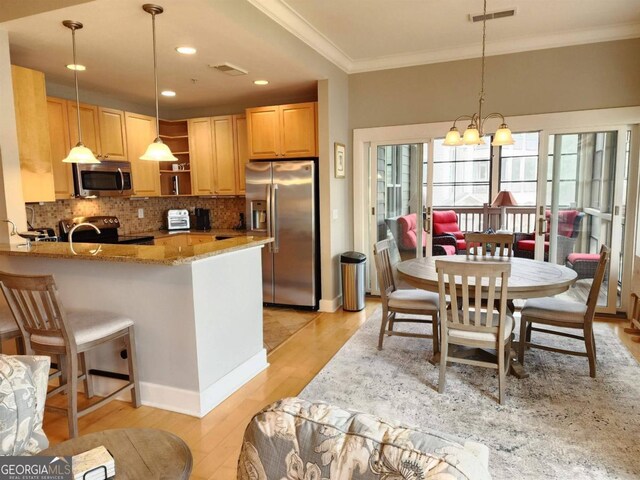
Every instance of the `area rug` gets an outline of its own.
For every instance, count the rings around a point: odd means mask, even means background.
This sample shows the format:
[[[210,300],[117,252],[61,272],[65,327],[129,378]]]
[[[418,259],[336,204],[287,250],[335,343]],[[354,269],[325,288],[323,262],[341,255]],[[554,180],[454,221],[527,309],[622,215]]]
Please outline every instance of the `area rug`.
[[[376,350],[381,313],[378,309],[299,395],[307,400],[329,402],[343,407],[371,413],[406,424],[431,428],[484,443],[491,449],[490,470],[494,479],[640,479],[640,365],[606,326],[596,324],[597,379],[589,378],[587,359],[531,349],[526,354],[525,367],[530,376],[521,380],[509,375],[506,390],[506,402],[502,406],[497,403],[498,383],[496,373],[488,369],[457,364],[448,365],[446,391],[442,394],[437,394],[438,368],[427,362],[433,353],[430,340],[402,337],[386,337],[383,351]],[[558,337],[549,340],[557,346],[576,346],[575,341]]]

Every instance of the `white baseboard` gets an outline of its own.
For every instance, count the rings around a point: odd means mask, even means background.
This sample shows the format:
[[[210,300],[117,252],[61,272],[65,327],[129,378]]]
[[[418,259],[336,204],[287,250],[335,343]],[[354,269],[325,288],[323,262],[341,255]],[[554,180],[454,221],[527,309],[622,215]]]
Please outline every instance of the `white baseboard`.
[[[201,392],[183,389],[146,382],[140,382],[140,397],[143,405],[184,414],[200,418],[204,416],[242,386],[262,371],[268,367],[266,349],[263,348],[256,354]],[[122,386],[124,382],[108,378],[93,376],[93,384],[96,395],[104,396]],[[117,399],[128,402],[130,398],[129,391],[118,395]]]
[[[342,304],[342,297],[343,296],[339,295],[333,299],[329,300],[321,299],[319,302],[319,312],[325,312],[332,313],[338,310]]]
[[[262,371],[268,367],[267,356],[266,349],[263,349],[230,372],[202,391],[200,395],[200,419],[204,416],[242,386]]]

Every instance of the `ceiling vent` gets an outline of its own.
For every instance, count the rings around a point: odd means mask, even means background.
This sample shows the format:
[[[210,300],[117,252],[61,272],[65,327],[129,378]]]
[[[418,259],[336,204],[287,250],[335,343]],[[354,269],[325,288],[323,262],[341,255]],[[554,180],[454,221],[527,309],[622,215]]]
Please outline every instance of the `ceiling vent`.
[[[224,64],[214,65],[209,65],[209,67],[213,68],[225,74],[232,76],[237,76],[244,75],[248,74],[248,71],[236,66],[226,62]]]
[[[469,14],[469,20],[474,23],[481,22],[486,18],[487,21],[490,20],[502,18],[511,17],[516,14],[516,9],[506,10],[497,12],[487,13],[486,15],[480,14]]]

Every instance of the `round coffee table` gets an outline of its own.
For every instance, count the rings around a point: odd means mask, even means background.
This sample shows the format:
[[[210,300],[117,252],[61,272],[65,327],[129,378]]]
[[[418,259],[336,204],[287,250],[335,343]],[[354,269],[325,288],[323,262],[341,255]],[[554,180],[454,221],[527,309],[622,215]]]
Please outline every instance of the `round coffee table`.
[[[192,454],[184,441],[172,433],[155,429],[112,429],[93,433],[77,437],[41,451],[39,455],[64,456],[72,456],[90,450],[103,444],[115,459],[116,479],[188,479],[192,468]]]

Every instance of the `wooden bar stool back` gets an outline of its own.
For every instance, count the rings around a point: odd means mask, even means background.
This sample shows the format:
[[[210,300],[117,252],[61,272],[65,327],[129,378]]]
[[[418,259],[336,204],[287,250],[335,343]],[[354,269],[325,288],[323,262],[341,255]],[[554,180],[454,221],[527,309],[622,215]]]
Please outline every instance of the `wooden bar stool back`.
[[[140,404],[137,374],[133,321],[119,314],[86,310],[64,310],[53,277],[49,275],[35,276],[18,275],[0,272],[0,286],[18,326],[22,333],[27,354],[58,355],[60,359],[61,385],[47,393],[48,398],[63,391],[67,392],[67,409],[47,405],[48,409],[61,411],[67,413],[70,437],[78,436],[78,418],[99,408],[122,392],[130,390],[132,402],[137,408]],[[85,394],[89,399],[94,395],[84,353],[104,343],[117,339],[123,339],[127,353],[129,378],[126,385],[82,410],[78,410],[77,396],[78,390],[78,380],[85,380]],[[83,375],[78,375],[81,368]]]

